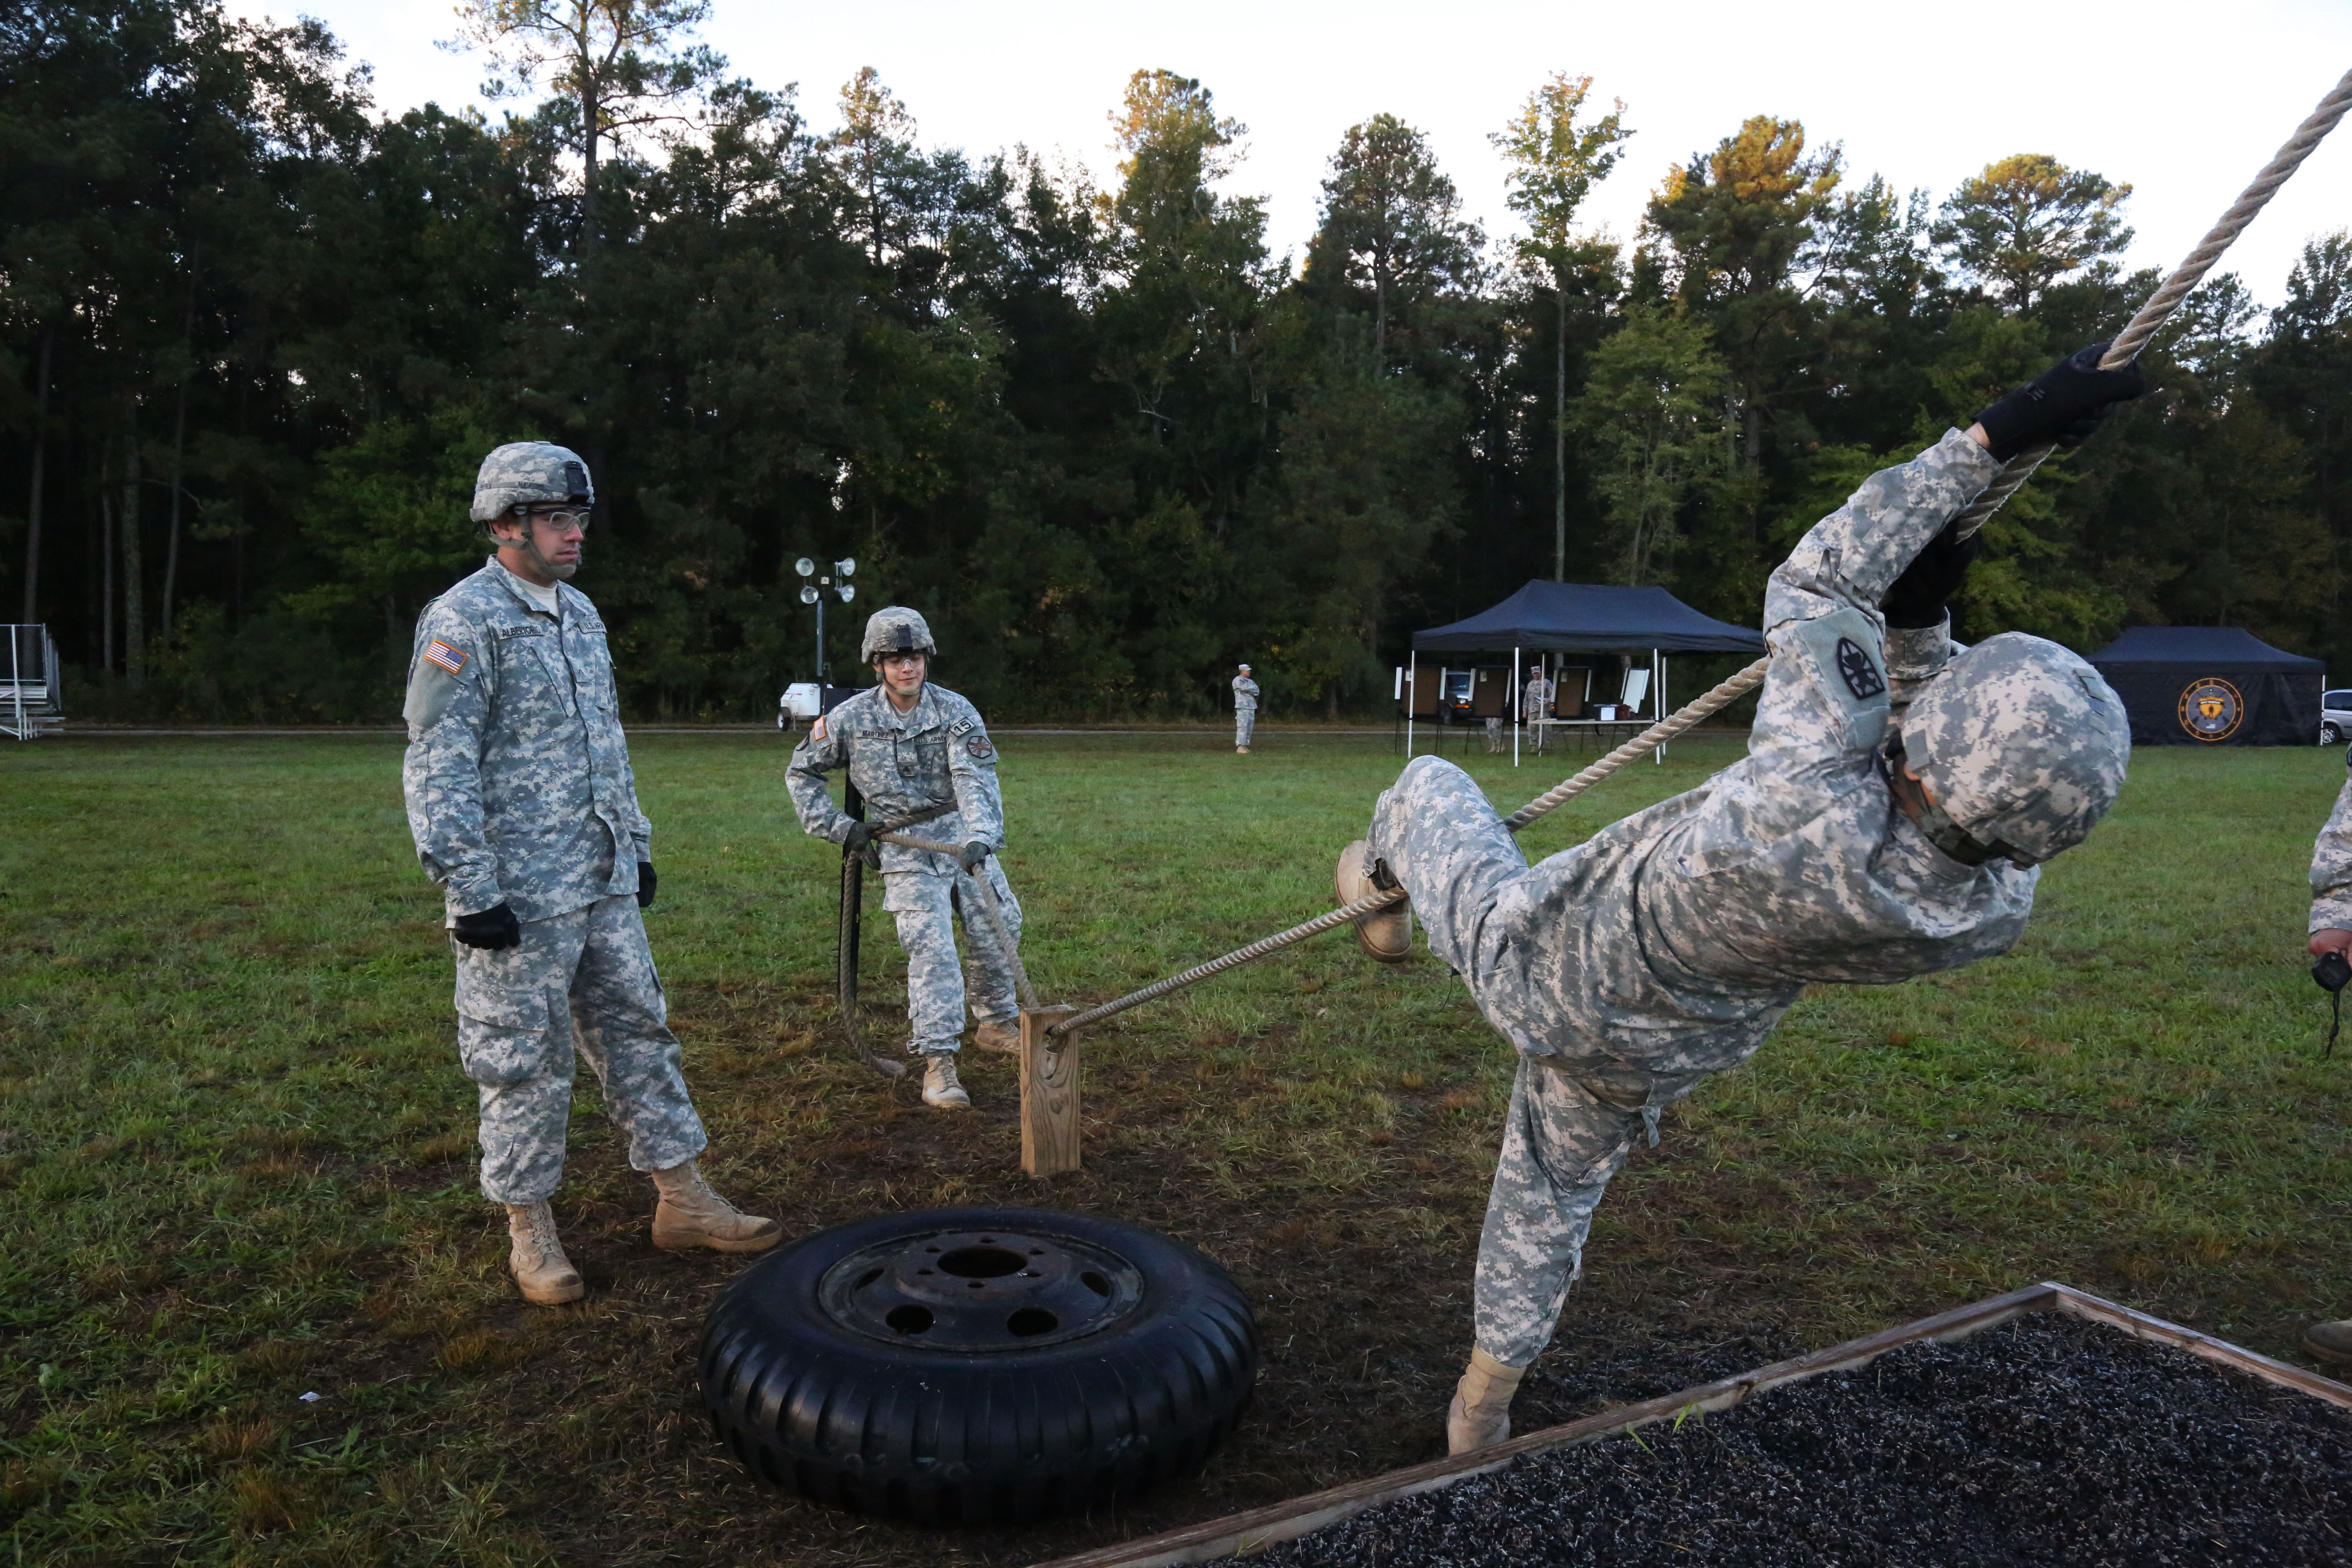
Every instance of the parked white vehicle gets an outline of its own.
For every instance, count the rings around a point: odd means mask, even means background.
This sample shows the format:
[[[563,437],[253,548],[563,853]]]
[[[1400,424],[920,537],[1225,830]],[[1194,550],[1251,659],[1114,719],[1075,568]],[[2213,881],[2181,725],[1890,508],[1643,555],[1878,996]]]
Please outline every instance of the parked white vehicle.
[[[2323,745],[2341,744],[2352,740],[2352,689],[2330,689],[2323,692],[2319,743]]]

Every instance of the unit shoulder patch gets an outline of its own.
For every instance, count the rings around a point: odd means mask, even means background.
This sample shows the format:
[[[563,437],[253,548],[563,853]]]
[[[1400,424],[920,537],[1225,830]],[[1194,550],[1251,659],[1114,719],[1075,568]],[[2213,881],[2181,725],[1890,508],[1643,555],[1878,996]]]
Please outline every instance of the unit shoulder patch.
[[[984,735],[972,738],[966,744],[967,752],[976,760],[986,761],[994,755],[992,744]]]
[[[1887,689],[1885,678],[1866,650],[1848,637],[1840,637],[1835,647],[1835,666],[1840,678],[1857,700],[1865,700],[1885,693]]]

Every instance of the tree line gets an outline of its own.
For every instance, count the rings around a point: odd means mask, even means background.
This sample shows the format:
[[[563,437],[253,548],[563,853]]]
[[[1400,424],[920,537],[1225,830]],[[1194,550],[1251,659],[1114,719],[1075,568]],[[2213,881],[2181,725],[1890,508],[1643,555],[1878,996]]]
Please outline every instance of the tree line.
[[[465,27],[504,92],[544,100],[491,120],[428,107],[384,118],[326,29],[237,22],[208,0],[28,0],[0,16],[0,590],[57,634],[78,712],[215,720],[383,721],[395,710],[417,611],[484,553],[465,513],[478,458],[499,440],[547,437],[582,451],[600,486],[588,570],[635,715],[754,718],[815,661],[795,560],[856,558],[859,603],[833,610],[829,655],[845,679],[869,602],[922,607],[940,641],[940,678],[1003,717],[1186,716],[1218,708],[1233,662],[1250,660],[1275,711],[1378,712],[1412,629],[1479,610],[1533,576],[1663,584],[1708,614],[1753,626],[1766,574],[1796,537],[1871,470],[1906,457],[2062,352],[2113,332],[2157,279],[2122,270],[2129,185],[2037,153],[2005,153],[1940,199],[1861,174],[1795,121],[1760,113],[1664,170],[1635,236],[1615,240],[1579,223],[1590,190],[1622,172],[1633,116],[1565,74],[1496,109],[1516,233],[1484,234],[1418,130],[1381,113],[1340,136],[1303,257],[1271,251],[1261,202],[1233,191],[1245,133],[1198,80],[1139,69],[1111,114],[1118,163],[1103,185],[1022,147],[982,156],[922,143],[912,108],[865,70],[816,118],[693,43],[709,0],[478,0]],[[1958,615],[1963,637],[2025,628],[2089,650],[2128,624],[2231,624],[2345,669],[2339,619],[2352,507],[2352,237],[2314,237],[2268,312],[2233,275],[2209,280],[2146,358],[2160,394],[2120,413],[2098,442],[2050,466],[1996,519]]]

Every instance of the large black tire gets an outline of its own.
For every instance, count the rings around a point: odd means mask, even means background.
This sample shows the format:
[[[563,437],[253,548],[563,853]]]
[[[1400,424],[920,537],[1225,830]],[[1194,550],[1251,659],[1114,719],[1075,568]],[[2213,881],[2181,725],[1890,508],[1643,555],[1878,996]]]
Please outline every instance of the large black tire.
[[[881,1517],[939,1524],[1019,1523],[1126,1497],[1198,1468],[1231,1429],[1255,1381],[1257,1330],[1244,1298],[1221,1267],[1181,1242],[1114,1220],[1040,1210],[991,1207],[929,1210],[864,1220],[804,1237],[751,1266],[722,1293],[707,1320],[700,1357],[702,1394],[719,1436],[755,1477],[812,1500]]]

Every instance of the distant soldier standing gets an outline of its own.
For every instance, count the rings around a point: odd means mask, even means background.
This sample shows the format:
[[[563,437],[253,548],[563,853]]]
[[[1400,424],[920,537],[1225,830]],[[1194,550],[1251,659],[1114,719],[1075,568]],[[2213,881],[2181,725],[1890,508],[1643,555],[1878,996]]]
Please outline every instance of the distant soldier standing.
[[[1906,464],[1878,473],[1807,534],[1769,579],[1762,615],[1770,658],[1746,757],[1706,782],[1530,867],[1510,831],[1466,773],[1432,756],[1414,759],[1377,805],[1368,837],[1342,852],[1336,879],[1342,900],[1402,885],[1435,954],[1455,971],[1520,1057],[1478,1254],[1472,1354],[1447,1415],[1448,1448],[1458,1453],[1501,1441],[1522,1373],[1551,1339],[1599,1201],[1639,1135],[1654,1142],[1660,1113],[1704,1080],[1751,1057],[1808,983],[1892,984],[2005,953],[2024,931],[2042,863],[2084,838],[2117,797],[2130,751],[2123,705],[2090,664],[2053,642],[2011,632],[1963,650],[1950,641],[1947,607],[1975,551],[1948,529],[2019,450],[2043,442],[2079,443],[2112,404],[2144,391],[2140,370],[2098,371],[2101,344],[2057,365]],[[1400,907],[1359,921],[1359,943],[1383,961],[1406,956],[1409,929]]]
[[[1251,677],[1251,666],[1245,663],[1238,666],[1239,672],[1231,683],[1234,700],[1236,752],[1244,754],[1250,752],[1254,733],[1259,688]]]
[[[1532,730],[1534,749],[1537,754],[1542,754],[1549,727],[1538,721],[1550,718],[1554,684],[1544,677],[1541,666],[1529,668],[1521,693],[1523,717]]]
[[[408,818],[425,871],[443,888],[456,966],[459,1058],[478,1090],[482,1193],[509,1210],[511,1270],[526,1300],[551,1305],[581,1298],[585,1286],[562,1250],[549,1201],[562,1178],[576,1052],[599,1077],[610,1117],[627,1132],[631,1167],[650,1175],[659,1194],[651,1238],[663,1248],[767,1249],[782,1238],[775,1220],[742,1215],[709,1187],[695,1165],[708,1141],[688,1091],[640,911],[655,899],[649,824],[637,805],[604,626],[591,600],[565,582],[577,572],[593,498],[586,467],[572,451],[545,442],[500,446],[482,462],[471,512],[498,547],[482,568],[429,604],[419,618],[404,710],[410,739],[402,772]]]
[[[1003,845],[1004,826],[994,752],[979,712],[967,699],[928,681],[928,658],[937,651],[922,616],[894,605],[870,616],[860,650],[878,676],[877,685],[843,702],[816,722],[793,752],[786,775],[791,797],[803,831],[858,852],[877,847],[886,887],[884,908],[894,915],[898,941],[908,958],[909,1050],[926,1066],[922,1100],[937,1109],[966,1109],[971,1101],[958,1079],[957,1055],[966,1011],[968,973],[978,1047],[1008,1054],[1019,1049],[1018,1009],[1012,967],[978,902],[977,878],[986,876],[1015,945],[1020,938],[1021,909],[993,856]],[[844,766],[869,808],[885,822],[944,805],[954,808],[912,830],[929,839],[963,845],[955,858],[873,840],[873,826],[854,820],[834,805],[824,776]],[[953,930],[961,916],[971,953],[960,970]]]

